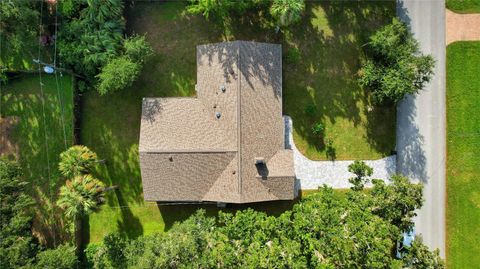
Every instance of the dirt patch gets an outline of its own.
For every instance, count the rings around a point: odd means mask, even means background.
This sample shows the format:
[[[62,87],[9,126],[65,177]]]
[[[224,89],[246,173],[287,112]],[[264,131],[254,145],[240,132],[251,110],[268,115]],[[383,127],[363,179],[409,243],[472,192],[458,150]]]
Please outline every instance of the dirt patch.
[[[4,118],[0,117],[0,156],[10,156],[12,155],[18,158],[19,148],[17,144],[13,142],[10,135],[15,125],[19,123],[19,118],[17,117],[6,117]]]

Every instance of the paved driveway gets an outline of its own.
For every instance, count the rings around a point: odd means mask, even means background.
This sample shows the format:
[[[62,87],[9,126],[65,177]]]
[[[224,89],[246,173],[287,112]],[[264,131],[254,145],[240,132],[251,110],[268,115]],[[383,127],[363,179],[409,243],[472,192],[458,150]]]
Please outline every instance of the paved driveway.
[[[343,189],[351,187],[351,184],[347,180],[355,175],[349,172],[348,171],[348,167],[354,160],[334,161],[314,161],[307,158],[297,149],[294,143],[293,138],[292,119],[288,116],[284,116],[285,124],[285,135],[286,147],[293,149],[295,174],[297,179],[296,188],[302,190],[317,189],[322,186],[325,185],[335,188],[339,188]],[[374,172],[371,178],[382,179],[388,182],[388,180],[392,175],[396,174],[396,156],[392,155],[378,160],[365,160],[366,164],[373,168]],[[368,182],[367,187],[372,186],[372,184]]]
[[[425,184],[424,193],[425,202],[416,220],[416,231],[423,235],[424,242],[431,248],[439,248],[441,256],[445,257],[445,166],[446,146],[445,128],[446,121],[445,94],[445,0],[397,0],[397,13],[410,27],[415,36],[420,43],[422,51],[433,55],[436,61],[435,75],[433,81],[415,97],[409,96],[398,105],[397,110],[397,171],[419,181]]]

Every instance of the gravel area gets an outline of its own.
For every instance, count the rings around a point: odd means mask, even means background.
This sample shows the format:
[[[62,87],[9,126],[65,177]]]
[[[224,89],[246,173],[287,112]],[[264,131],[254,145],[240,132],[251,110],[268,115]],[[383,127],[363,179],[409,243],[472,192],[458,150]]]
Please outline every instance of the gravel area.
[[[347,179],[354,176],[352,173],[348,172],[348,165],[354,161],[313,161],[305,157],[296,147],[293,140],[292,129],[292,119],[288,116],[284,116],[285,122],[285,135],[286,147],[292,149],[294,154],[294,164],[297,181],[297,188],[302,190],[315,189],[325,184],[334,188],[348,188],[351,186]],[[392,155],[378,160],[366,160],[365,162],[375,170],[372,178],[383,179],[385,180],[396,173],[396,155]]]

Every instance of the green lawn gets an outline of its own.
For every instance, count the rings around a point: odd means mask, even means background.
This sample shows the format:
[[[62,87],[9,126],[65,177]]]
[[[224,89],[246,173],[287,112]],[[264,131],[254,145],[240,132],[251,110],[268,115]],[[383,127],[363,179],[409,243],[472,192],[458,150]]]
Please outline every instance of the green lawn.
[[[7,85],[2,86],[1,103],[1,115],[6,118],[15,119],[8,140],[19,149],[16,154],[20,161],[29,184],[29,188],[38,202],[38,214],[34,227],[41,237],[49,237],[53,227],[51,215],[48,211],[48,205],[51,195],[55,196],[59,187],[64,181],[60,179],[57,167],[60,153],[68,146],[73,145],[73,92],[71,76],[58,77],[58,91],[55,76],[43,74],[42,78],[44,95],[44,107],[42,104],[39,77],[37,73],[34,75],[24,75],[10,80]],[[45,133],[48,139],[45,140]]]
[[[141,103],[142,97],[193,96],[196,79],[196,45],[227,40],[251,40],[283,44],[284,56],[294,47],[299,48],[301,60],[295,62],[290,59],[284,59],[283,73],[284,113],[293,117],[296,145],[313,159],[326,159],[324,145],[310,134],[311,125],[317,120],[326,124],[326,135],[333,139],[337,159],[375,159],[390,154],[395,142],[395,110],[376,108],[371,112],[367,112],[369,98],[356,82],[356,73],[362,59],[361,47],[366,41],[369,34],[391,19],[395,11],[395,1],[337,2],[323,2],[308,3],[303,21],[284,33],[276,34],[262,18],[252,14],[218,23],[207,21],[199,16],[184,15],[184,4],[176,2],[160,3],[135,2],[134,6],[127,9],[127,27],[130,32],[145,34],[155,50],[155,54],[146,66],[139,79],[133,86],[118,93],[103,97],[91,91],[83,96],[81,142],[96,151],[101,158],[107,159],[107,164],[98,168],[97,176],[108,184],[120,185],[118,191],[109,195],[108,202],[101,211],[90,217],[87,235],[91,242],[99,241],[107,232],[120,231],[130,237],[167,230],[175,220],[184,219],[201,206],[182,206],[158,207],[154,204],[145,204],[143,200],[138,158],[138,145]],[[259,204],[256,208],[276,213],[292,206],[292,202]],[[305,108],[308,104],[316,107],[315,115],[311,118],[306,117]],[[210,214],[216,214],[217,208],[206,206]]]
[[[477,151],[480,147],[480,82],[479,77],[480,55],[480,42],[457,42],[447,46],[447,176],[447,268],[477,268],[480,263],[480,246],[479,242],[480,228],[480,156]]]
[[[447,0],[446,2],[447,8],[455,12],[460,13],[480,13],[480,0]]]

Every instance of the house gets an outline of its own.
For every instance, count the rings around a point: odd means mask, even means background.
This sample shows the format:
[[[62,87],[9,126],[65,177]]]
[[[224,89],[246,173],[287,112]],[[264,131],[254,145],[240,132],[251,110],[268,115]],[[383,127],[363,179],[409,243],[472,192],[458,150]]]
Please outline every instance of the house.
[[[197,74],[196,97],[164,98],[144,98],[143,102],[139,148],[141,173],[143,183],[144,199],[148,201],[179,202],[197,202],[246,203],[276,200],[290,200],[294,198],[294,184],[295,180],[292,149],[286,149],[285,136],[285,126],[282,114],[282,66],[280,45],[254,42],[235,41],[197,46]]]

